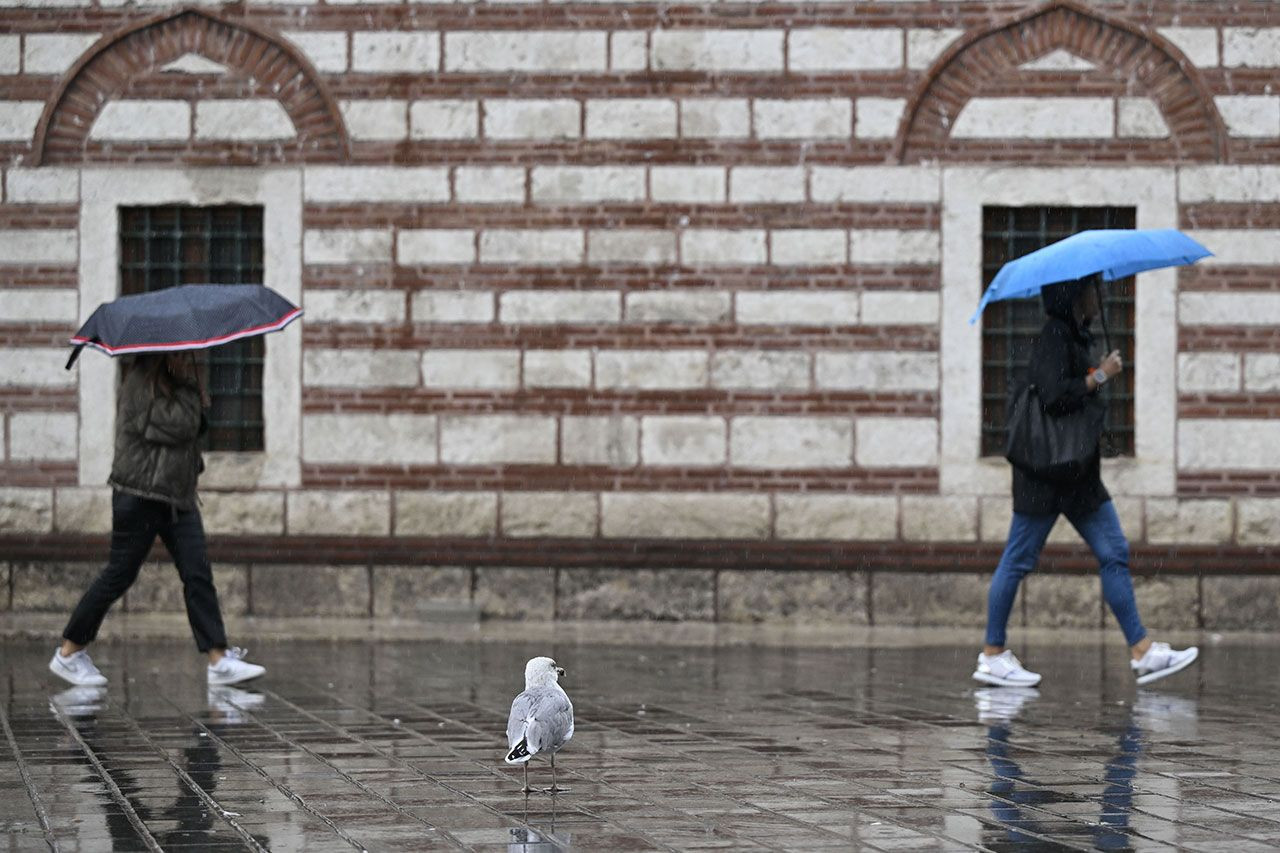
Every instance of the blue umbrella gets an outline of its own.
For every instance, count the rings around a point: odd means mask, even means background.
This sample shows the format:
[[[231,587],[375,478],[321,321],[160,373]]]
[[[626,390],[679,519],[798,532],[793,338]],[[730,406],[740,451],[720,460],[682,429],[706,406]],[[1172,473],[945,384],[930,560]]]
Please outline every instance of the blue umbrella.
[[[1176,230],[1099,229],[1083,231],[1005,264],[984,293],[970,324],[975,323],[990,302],[1036,296],[1044,286],[1100,274],[1105,282],[1121,279],[1143,271],[1192,263],[1213,253],[1199,243]]]

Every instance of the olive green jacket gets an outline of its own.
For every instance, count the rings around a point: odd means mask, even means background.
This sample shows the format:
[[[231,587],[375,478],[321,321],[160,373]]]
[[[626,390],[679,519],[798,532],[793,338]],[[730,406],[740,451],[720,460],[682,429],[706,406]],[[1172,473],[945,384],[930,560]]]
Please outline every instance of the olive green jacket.
[[[199,391],[193,385],[179,385],[169,397],[155,395],[143,370],[127,370],[119,391],[115,435],[114,458],[109,484],[120,491],[171,504],[180,510],[195,509],[197,480],[203,465],[197,442],[202,423],[202,409]]]

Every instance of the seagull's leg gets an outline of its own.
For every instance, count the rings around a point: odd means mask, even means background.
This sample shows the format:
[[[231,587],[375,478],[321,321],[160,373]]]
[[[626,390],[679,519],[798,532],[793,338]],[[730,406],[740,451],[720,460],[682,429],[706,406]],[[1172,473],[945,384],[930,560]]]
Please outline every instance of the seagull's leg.
[[[528,762],[523,763],[524,779],[523,791],[526,795],[532,791],[529,785],[528,778]]]
[[[556,780],[555,763],[554,752],[551,752],[550,757],[552,780],[550,791],[553,795],[560,790],[557,785]]]

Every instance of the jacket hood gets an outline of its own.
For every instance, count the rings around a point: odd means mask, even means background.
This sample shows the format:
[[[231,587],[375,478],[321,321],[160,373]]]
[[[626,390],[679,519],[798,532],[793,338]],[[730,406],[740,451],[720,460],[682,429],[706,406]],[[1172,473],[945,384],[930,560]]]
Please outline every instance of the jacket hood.
[[[1083,339],[1088,339],[1090,335],[1088,328],[1080,325],[1075,318],[1074,301],[1081,287],[1093,286],[1093,276],[1079,279],[1059,282],[1041,288],[1041,296],[1044,312],[1049,316],[1065,322],[1075,335]]]

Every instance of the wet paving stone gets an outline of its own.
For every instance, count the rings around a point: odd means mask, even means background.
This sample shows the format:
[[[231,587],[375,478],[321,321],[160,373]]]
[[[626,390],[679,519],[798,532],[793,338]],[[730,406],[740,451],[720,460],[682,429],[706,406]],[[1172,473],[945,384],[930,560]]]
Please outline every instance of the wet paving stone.
[[[499,643],[283,643],[255,649],[270,675],[246,688],[206,689],[198,660],[157,641],[100,646],[95,657],[112,682],[108,689],[66,689],[46,676],[48,645],[6,641],[0,670],[0,850],[127,851],[667,850],[1055,851],[1059,850],[1260,851],[1280,848],[1280,750],[1274,739],[1280,688],[1273,677],[1276,646],[1225,643],[1205,649],[1201,665],[1153,689],[1135,690],[1120,648],[1048,646],[1018,650],[1047,676],[1041,691],[976,688],[967,682],[974,650],[967,647],[812,649],[781,647],[640,647],[558,644],[545,648]],[[501,762],[507,711],[527,658],[545,652],[565,666],[577,717],[576,735],[557,761],[562,794],[523,796],[520,771]],[[536,786],[550,783],[547,766],[535,762],[529,775]]]

